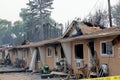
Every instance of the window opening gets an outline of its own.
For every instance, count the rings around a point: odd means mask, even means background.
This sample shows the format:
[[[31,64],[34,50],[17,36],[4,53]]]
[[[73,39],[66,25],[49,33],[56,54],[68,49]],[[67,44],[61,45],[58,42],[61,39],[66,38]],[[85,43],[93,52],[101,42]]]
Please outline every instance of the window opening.
[[[108,42],[102,42],[101,44],[102,54],[112,54],[113,53],[112,48],[112,42],[110,41]]]
[[[75,45],[75,58],[78,59],[83,59],[83,44],[79,44]]]
[[[48,48],[47,52],[48,50],[48,56],[49,56],[53,55],[51,54],[52,52],[50,48]]]

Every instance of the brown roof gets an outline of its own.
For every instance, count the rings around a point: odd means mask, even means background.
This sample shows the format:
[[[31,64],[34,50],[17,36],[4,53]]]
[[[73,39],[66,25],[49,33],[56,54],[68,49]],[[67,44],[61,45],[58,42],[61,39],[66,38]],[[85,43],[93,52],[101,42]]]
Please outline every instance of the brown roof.
[[[88,34],[94,32],[98,30],[101,30],[99,26],[94,26],[96,25],[89,26],[87,25],[83,22],[73,21],[68,27],[64,34],[63,35],[63,39],[65,35],[66,36],[67,35],[68,37],[73,30],[75,26],[76,25],[82,33],[83,34]]]
[[[88,26],[82,22],[79,23],[79,28],[82,30],[83,34],[84,36],[84,34],[88,34],[96,31],[101,30],[99,26],[95,26],[93,25],[92,27]]]
[[[112,27],[100,30],[98,30],[96,31],[91,33],[91,34],[95,34],[106,33],[116,31],[120,31],[120,26],[116,27]]]
[[[13,48],[23,48],[34,47],[46,45],[46,44],[59,43],[59,41],[60,37],[58,38],[54,38],[47,40],[45,40],[37,42],[33,42],[27,45],[20,45]]]
[[[101,37],[109,36],[116,35],[120,35],[120,27],[112,27],[110,28],[109,28],[98,30],[94,32],[92,32],[88,34],[81,35],[76,37],[67,38],[65,39],[61,39],[61,42],[72,41],[72,40],[81,39],[89,39]]]

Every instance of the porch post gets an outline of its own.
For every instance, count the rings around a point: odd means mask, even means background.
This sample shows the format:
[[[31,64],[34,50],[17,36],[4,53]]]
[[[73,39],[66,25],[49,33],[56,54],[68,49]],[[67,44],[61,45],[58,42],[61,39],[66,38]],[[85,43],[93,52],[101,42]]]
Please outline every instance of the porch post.
[[[35,68],[35,63],[37,52],[35,48],[33,51],[31,49],[32,57],[29,67],[29,70],[34,70]]]
[[[45,48],[43,47],[38,47],[40,54],[40,60],[43,66],[45,65]]]
[[[61,45],[62,43],[63,50],[68,63],[69,64],[71,65],[71,47],[70,42],[62,42]]]

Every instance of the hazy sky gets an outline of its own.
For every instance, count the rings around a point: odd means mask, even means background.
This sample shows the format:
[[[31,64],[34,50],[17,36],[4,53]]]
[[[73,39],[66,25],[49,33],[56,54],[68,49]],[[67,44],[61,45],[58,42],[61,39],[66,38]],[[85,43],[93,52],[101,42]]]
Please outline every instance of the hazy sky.
[[[103,9],[107,9],[108,11],[108,3],[107,1],[109,0],[54,0],[54,4],[53,5],[54,9],[53,12],[52,17],[56,20],[63,23],[64,22],[68,22],[66,21],[75,19],[75,17],[85,18],[90,12],[94,12],[95,10],[99,8]],[[118,1],[119,0],[111,0],[111,5],[115,5]]]
[[[54,0],[54,4],[53,5],[54,9],[52,11],[52,18],[56,20],[56,21],[60,23],[64,23],[68,21],[68,20],[72,20],[76,17],[84,18],[85,17],[92,11],[92,12],[96,9],[98,8],[107,9],[107,0]],[[9,20],[11,21],[15,21],[20,19],[19,17],[19,13],[21,8],[25,8],[27,7],[26,4],[28,1],[29,0],[0,0],[0,18]],[[120,0],[111,0],[111,4],[113,5],[117,3]]]
[[[26,2],[29,0],[0,0],[0,18],[5,19],[12,21],[16,21],[16,20],[20,19],[19,16],[20,9],[23,7],[23,8],[26,7]]]

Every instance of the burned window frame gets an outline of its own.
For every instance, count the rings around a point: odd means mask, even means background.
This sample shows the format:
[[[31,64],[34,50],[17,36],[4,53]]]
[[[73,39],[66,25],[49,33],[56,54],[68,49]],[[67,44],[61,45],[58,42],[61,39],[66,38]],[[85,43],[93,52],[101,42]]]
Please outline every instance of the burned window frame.
[[[107,40],[105,41],[101,41],[100,44],[100,52],[101,56],[113,56],[114,54],[114,48],[112,44],[112,41],[111,40]],[[102,48],[105,47],[105,49]],[[111,46],[108,46],[109,45]],[[110,49],[111,49],[111,50],[110,51]]]
[[[77,59],[84,59],[84,44],[82,43],[77,43],[75,44],[74,45],[74,58]],[[83,57],[81,58],[79,54],[79,57],[76,57],[76,53],[77,54],[75,50],[75,46],[77,46],[78,45],[82,45],[83,49],[83,50],[82,54],[83,53],[81,56]]]

